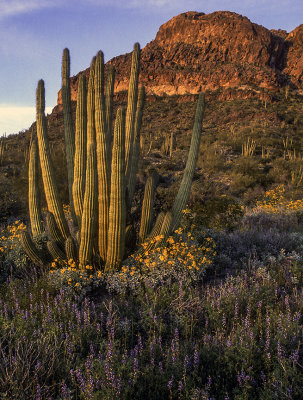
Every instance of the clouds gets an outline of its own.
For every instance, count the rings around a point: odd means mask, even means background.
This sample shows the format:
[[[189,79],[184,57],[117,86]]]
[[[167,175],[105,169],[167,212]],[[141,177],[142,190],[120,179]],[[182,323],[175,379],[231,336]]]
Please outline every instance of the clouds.
[[[57,6],[58,2],[54,0],[9,0],[11,1],[5,0],[0,0],[0,19],[4,19],[8,17],[15,16],[20,14],[24,14],[43,9]]]

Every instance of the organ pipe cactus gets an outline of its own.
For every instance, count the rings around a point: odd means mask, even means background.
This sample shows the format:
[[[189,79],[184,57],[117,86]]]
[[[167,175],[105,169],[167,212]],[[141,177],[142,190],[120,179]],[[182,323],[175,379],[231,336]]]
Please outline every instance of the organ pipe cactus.
[[[49,212],[46,217],[49,239],[47,246],[49,253],[55,258],[65,263],[70,258],[84,268],[87,264],[102,265],[109,271],[118,267],[124,259],[126,237],[132,248],[131,239],[135,231],[131,224],[131,203],[135,188],[140,146],[140,134],[145,96],[145,92],[143,87],[138,90],[140,48],[139,44],[135,44],[132,59],[131,75],[129,86],[127,112],[122,108],[117,110],[113,139],[111,137],[113,93],[115,72],[111,66],[108,72],[106,90],[104,82],[104,55],[100,51],[92,61],[86,97],[84,76],[80,76],[77,100],[76,127],[76,146],[74,159],[73,184],[73,202],[77,214],[78,230],[73,238],[70,232],[60,203],[49,150],[44,112],[44,82],[39,80],[37,92],[37,133],[41,168],[44,187]],[[200,95],[198,103],[189,154],[183,178],[172,210],[158,215],[154,227],[152,227],[152,212],[158,174],[153,173],[148,177],[143,203],[139,239],[139,243],[148,242],[137,251],[140,255],[159,244],[157,236],[162,235],[162,244],[180,221],[182,211],[188,200],[199,148],[204,110],[204,95]],[[22,241],[26,251],[32,259],[41,264],[41,256],[30,236],[23,234]]]
[[[153,206],[155,194],[156,182],[155,183],[156,178],[154,173],[148,177],[145,187],[145,190],[142,207],[141,221],[139,235],[139,240],[142,244],[146,238],[150,231],[153,217]]]
[[[135,133],[135,120],[137,108],[138,90],[139,63],[140,57],[140,47],[139,43],[135,43],[132,55],[132,59],[131,74],[129,83],[128,96],[127,110],[126,115],[126,128],[125,149],[126,171],[126,184],[128,185],[131,167],[132,157],[132,153],[134,145]]]
[[[48,232],[48,237],[57,244],[63,248],[64,248],[65,241],[59,230],[53,214],[51,212],[47,212],[46,215],[46,224]]]
[[[142,122],[144,103],[145,105],[145,88],[142,86],[139,90],[138,101],[135,122],[134,133],[135,137],[132,155],[132,159],[130,168],[130,172],[127,189],[128,189],[129,207],[132,201],[135,190],[136,181],[136,177],[138,169],[139,156],[140,152],[140,134]]]
[[[110,138],[111,135],[112,127],[113,102],[114,87],[115,75],[115,70],[113,66],[110,66],[108,72],[107,78],[106,93],[105,101],[106,109],[106,130]]]
[[[190,192],[198,155],[201,137],[203,117],[204,117],[205,105],[205,97],[202,92],[199,96],[198,103],[196,109],[194,125],[192,133],[191,142],[190,148],[186,165],[181,183],[176,197],[172,208],[173,220],[173,225],[172,230],[179,226],[182,214],[182,210],[185,208],[189,198]]]
[[[63,52],[62,63],[62,89],[61,91],[63,108],[64,120],[64,132],[65,136],[66,156],[67,164],[68,180],[69,198],[71,210],[72,217],[75,223],[76,222],[75,213],[74,215],[73,199],[72,188],[73,184],[74,164],[75,145],[73,124],[72,117],[71,99],[70,90],[70,56],[69,51],[66,47]]]
[[[29,213],[32,233],[33,237],[35,237],[43,233],[42,215],[41,210],[39,199],[38,184],[38,153],[37,144],[35,140],[32,143],[30,151],[29,172],[29,194],[28,198],[29,204]]]
[[[83,211],[81,223],[81,236],[79,254],[79,262],[82,267],[88,264],[92,261],[95,229],[97,221],[97,173],[96,150],[95,145],[91,143],[88,153],[86,171],[86,177],[84,201],[83,207]]]
[[[95,67],[96,57],[93,57],[90,67],[90,72],[88,85],[87,96],[87,149],[88,149],[90,145],[95,143],[96,141],[95,118],[95,92],[94,85]]]
[[[37,132],[40,162],[43,182],[46,200],[47,202],[48,210],[53,213],[57,224],[63,237],[66,238],[70,236],[68,226],[64,214],[62,204],[60,200],[52,162],[50,154],[49,144],[47,134],[47,125],[45,115],[45,96],[44,81],[40,80],[38,83],[36,98],[36,110]]]
[[[33,241],[29,233],[25,231],[22,231],[20,237],[20,241],[23,248],[30,260],[35,264],[41,266],[44,264],[45,260],[36,245]]]
[[[87,120],[86,97],[85,77],[82,74],[79,78],[78,87],[77,98],[76,121],[75,150],[74,173],[74,179],[72,188],[74,208],[79,228],[81,227],[81,221],[82,215],[84,194],[85,182],[85,178],[87,143]]]
[[[111,187],[110,198],[109,221],[108,244],[106,262],[106,267],[110,269],[120,264],[124,256],[125,240],[126,214],[126,202],[125,193],[126,189],[125,180],[125,120],[124,111],[121,107],[117,113],[113,142],[111,174]]]
[[[103,54],[100,50],[97,55],[95,67],[95,74],[94,78],[95,84],[95,115],[96,133],[97,155],[98,181],[98,203],[99,209],[98,232],[98,240],[99,254],[104,262],[106,259],[108,227],[109,206],[110,182],[109,138],[106,129],[105,111],[104,88],[104,59]]]

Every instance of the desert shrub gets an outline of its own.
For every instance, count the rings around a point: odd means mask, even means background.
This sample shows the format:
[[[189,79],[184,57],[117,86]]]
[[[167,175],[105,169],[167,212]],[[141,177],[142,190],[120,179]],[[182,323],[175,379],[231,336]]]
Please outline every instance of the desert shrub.
[[[220,196],[215,196],[199,203],[195,203],[192,208],[195,215],[195,221],[197,225],[200,225],[206,228],[218,230],[226,229],[231,230],[237,226],[241,220],[244,213],[244,209],[242,205],[237,201],[234,198],[224,195]]]

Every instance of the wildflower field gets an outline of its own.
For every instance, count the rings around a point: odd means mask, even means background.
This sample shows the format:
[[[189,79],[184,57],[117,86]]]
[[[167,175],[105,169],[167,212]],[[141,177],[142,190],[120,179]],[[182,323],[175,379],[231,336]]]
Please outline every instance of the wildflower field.
[[[27,258],[18,241],[20,232],[27,227],[19,220],[2,229],[0,237],[1,276],[0,327],[0,399],[7,399],[225,399],[301,399],[303,383],[302,314],[303,260],[302,203],[285,199],[285,188],[277,187],[270,191],[252,207],[245,209],[232,230],[223,228],[202,230],[197,223],[198,216],[189,209],[184,210],[181,227],[164,242],[161,236],[154,238],[160,245],[149,251],[147,243],[141,252],[134,253],[119,271],[110,273],[94,270],[92,265],[78,270],[71,259],[66,263],[55,259],[48,269],[35,267]]]

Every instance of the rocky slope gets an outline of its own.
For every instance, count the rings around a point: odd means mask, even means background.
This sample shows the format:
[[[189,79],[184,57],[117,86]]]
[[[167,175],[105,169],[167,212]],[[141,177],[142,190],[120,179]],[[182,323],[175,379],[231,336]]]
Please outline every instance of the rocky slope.
[[[236,13],[224,11],[207,14],[195,12],[188,12],[178,15],[161,26],[154,40],[147,44],[142,50],[142,57],[140,81],[145,85],[148,94],[163,95],[188,94],[194,94],[204,90],[213,90],[231,88],[236,88],[243,92],[243,97],[247,97],[247,90],[252,90],[260,92],[260,88],[271,91],[290,83],[293,88],[303,89],[303,24],[298,27],[290,33],[280,30],[269,30]],[[115,88],[116,92],[127,90],[131,53],[112,58],[108,63],[114,65],[116,69],[116,81]],[[78,75],[71,79],[72,99],[76,100]],[[61,93],[58,92],[58,104],[61,104]],[[89,69],[83,72],[88,75]]]

